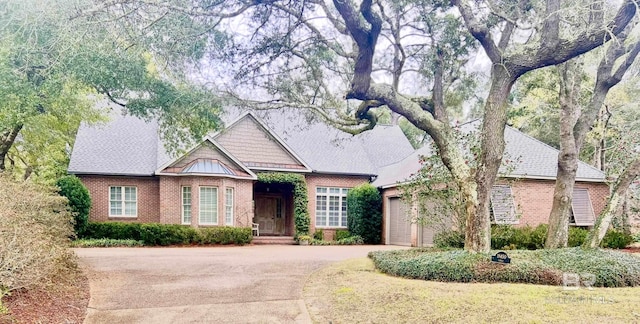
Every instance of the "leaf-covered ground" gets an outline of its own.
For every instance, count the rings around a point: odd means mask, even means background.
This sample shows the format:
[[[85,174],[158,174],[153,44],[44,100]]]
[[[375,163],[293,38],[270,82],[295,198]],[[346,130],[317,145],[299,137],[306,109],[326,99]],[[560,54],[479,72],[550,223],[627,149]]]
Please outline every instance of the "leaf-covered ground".
[[[83,323],[90,296],[88,278],[83,274],[79,272],[63,281],[58,281],[56,284],[46,288],[27,290],[22,290],[14,292],[9,296],[3,299],[3,304],[9,309],[10,313],[6,315],[0,315],[0,323]]]

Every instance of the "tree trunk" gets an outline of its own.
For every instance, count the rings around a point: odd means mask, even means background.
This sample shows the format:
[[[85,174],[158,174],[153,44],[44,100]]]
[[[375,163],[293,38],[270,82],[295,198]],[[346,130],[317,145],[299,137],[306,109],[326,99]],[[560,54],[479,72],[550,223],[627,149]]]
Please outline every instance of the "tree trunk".
[[[568,242],[568,230],[574,184],[578,166],[578,150],[574,135],[574,128],[581,110],[578,102],[580,93],[582,73],[582,63],[580,59],[575,59],[558,66],[558,72],[560,76],[560,87],[559,98],[561,110],[560,114],[560,150],[558,154],[558,168],[551,212],[549,218],[549,227],[545,244],[545,248],[553,248],[566,247]]]
[[[467,213],[465,243],[465,250],[473,252],[489,252],[491,231],[490,226],[490,194],[502,160],[505,145],[504,136],[504,131],[507,119],[507,99],[517,76],[504,68],[504,66],[495,64],[492,70],[491,87],[485,107],[485,112],[481,134],[481,145],[482,151],[479,159],[478,168],[475,175],[477,188],[477,195],[466,194],[465,199],[476,198],[467,201]],[[476,205],[473,209],[472,204]]]
[[[627,191],[631,184],[640,173],[640,158],[638,158],[631,163],[618,179],[604,209],[600,214],[597,219],[593,229],[589,233],[582,247],[595,248],[599,246],[607,231],[611,223],[611,221],[618,211],[623,201]]]
[[[5,162],[9,151],[13,145],[19,133],[23,127],[23,124],[18,124],[11,129],[4,131],[0,139],[0,171],[5,171]]]

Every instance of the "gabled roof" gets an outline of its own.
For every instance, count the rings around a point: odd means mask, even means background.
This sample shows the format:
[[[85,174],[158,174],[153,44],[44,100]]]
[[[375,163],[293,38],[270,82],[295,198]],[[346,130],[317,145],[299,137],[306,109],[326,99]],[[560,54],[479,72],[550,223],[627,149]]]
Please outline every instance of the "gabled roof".
[[[302,110],[294,109],[273,110],[242,114],[230,108],[230,113],[225,118],[236,116],[235,122],[229,123],[227,129],[207,138],[210,143],[231,158],[249,174],[256,176],[251,170],[281,170],[292,167],[258,161],[243,161],[215,138],[230,129],[242,119],[249,119],[253,122],[287,154],[300,165],[297,169],[286,169],[291,172],[310,172],[328,174],[367,176],[374,176],[378,174],[380,167],[400,160],[413,152],[411,145],[398,126],[379,125],[372,130],[356,136],[347,134],[306,115]],[[159,128],[155,120],[145,121],[133,116],[123,115],[117,106],[111,105],[112,111],[112,120],[104,125],[90,125],[82,124],[78,132],[68,171],[77,174],[126,175],[131,176],[153,176],[180,158],[171,158],[164,148],[163,141],[158,135]]]
[[[206,137],[203,141],[195,146],[185,153],[167,162],[158,168],[155,172],[156,175],[169,175],[173,176],[188,175],[219,176],[235,178],[246,178],[256,180],[257,176],[240,161],[212,138]],[[242,173],[235,172],[231,170],[225,165],[219,161],[211,159],[196,159],[192,162],[181,168],[180,172],[167,172],[167,169],[175,165],[179,162],[187,158],[207,144],[211,145],[225,157],[229,159],[234,164],[236,168],[242,171]]]
[[[251,160],[255,155],[246,158],[241,161],[251,169],[258,170],[281,171],[312,172],[312,170],[307,163],[276,134],[251,112],[247,112],[239,117],[223,130],[211,136],[216,139],[224,138],[228,133],[239,127],[241,123],[248,121],[252,122],[265,136],[262,142],[249,142],[244,144],[247,146],[253,146],[254,151],[262,151],[264,145],[272,144],[271,149],[279,150],[284,154],[289,156],[294,163],[293,164],[273,161],[259,161]],[[242,149],[244,150],[249,149],[246,147]]]
[[[506,167],[502,165],[499,171],[499,176],[513,178],[556,180],[558,150],[538,140],[511,127],[507,126],[505,130],[505,158],[512,161]],[[421,168],[420,157],[433,155],[430,142],[399,162],[383,167],[373,185],[384,188],[394,187],[401,183],[408,182]],[[579,160],[576,181],[591,182],[605,182],[605,173]],[[465,131],[471,131],[479,126],[478,122],[467,124]]]
[[[311,116],[307,115],[301,110],[289,109],[262,111],[253,113],[266,125],[282,138],[311,168],[315,173],[373,176],[378,174],[380,167],[400,160],[413,152],[413,148],[399,126],[383,125],[378,125],[374,129],[355,136],[340,131]]]

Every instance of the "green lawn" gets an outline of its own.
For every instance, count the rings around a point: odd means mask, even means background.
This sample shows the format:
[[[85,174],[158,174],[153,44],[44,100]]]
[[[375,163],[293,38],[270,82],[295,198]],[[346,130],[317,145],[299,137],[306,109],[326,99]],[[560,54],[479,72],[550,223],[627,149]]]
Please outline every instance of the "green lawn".
[[[561,286],[546,286],[523,284],[446,283],[398,278],[379,273],[374,268],[371,259],[362,258],[334,264],[311,275],[304,289],[304,300],[315,323],[433,323],[448,322],[467,323],[490,322],[545,323],[627,323],[640,322],[640,288],[595,288],[591,290],[564,291]]]

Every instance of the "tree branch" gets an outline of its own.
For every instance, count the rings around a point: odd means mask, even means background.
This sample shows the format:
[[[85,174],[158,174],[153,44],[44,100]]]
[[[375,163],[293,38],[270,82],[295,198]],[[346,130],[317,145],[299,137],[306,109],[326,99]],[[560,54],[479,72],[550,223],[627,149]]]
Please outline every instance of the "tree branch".
[[[488,56],[494,64],[502,63],[502,54],[492,38],[490,31],[487,25],[477,20],[474,13],[474,10],[467,0],[452,0],[453,4],[457,6],[464,20],[467,27],[472,35],[480,42]]]

